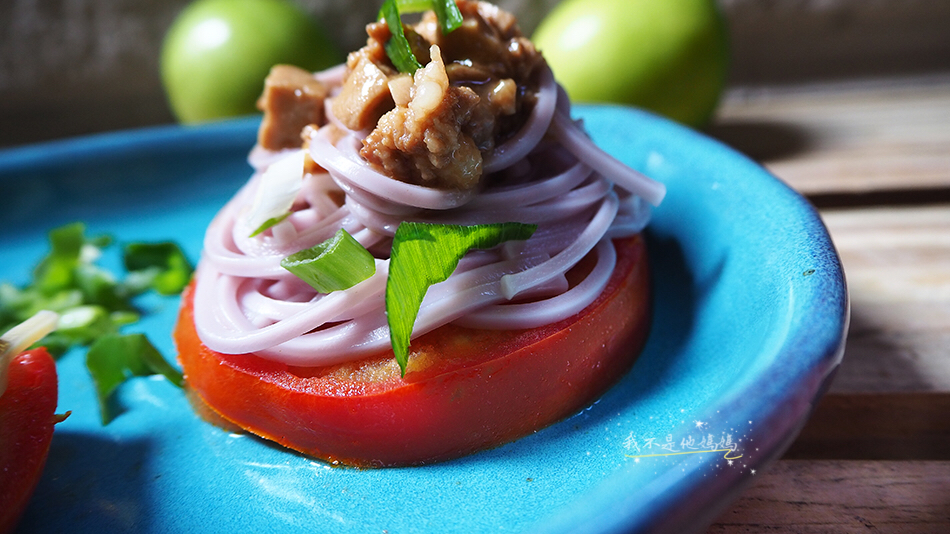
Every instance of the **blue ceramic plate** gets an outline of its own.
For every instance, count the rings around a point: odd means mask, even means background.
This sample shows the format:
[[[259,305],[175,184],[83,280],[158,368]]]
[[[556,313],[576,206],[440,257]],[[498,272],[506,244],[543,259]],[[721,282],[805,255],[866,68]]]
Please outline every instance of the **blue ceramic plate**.
[[[20,526],[20,532],[502,532],[573,532],[682,531],[704,528],[754,476],[789,445],[840,362],[849,306],[841,266],[824,227],[809,204],[754,163],[716,142],[675,124],[623,107],[580,107],[577,111],[598,143],[628,164],[667,184],[668,194],[648,233],[655,288],[655,321],[647,347],[630,373],[590,408],[562,422],[512,444],[454,461],[426,467],[364,471],[329,467],[245,435],[230,434],[195,416],[181,391],[159,378],[135,378],[121,387],[116,400],[123,414],[103,428],[82,351],[72,351],[59,361],[60,411],[72,410],[71,418],[57,426],[44,475]],[[45,253],[47,230],[75,220],[86,221],[90,234],[110,233],[120,242],[174,239],[196,260],[206,224],[251,173],[244,157],[255,139],[256,120],[248,119],[195,128],[169,127],[103,135],[0,152],[0,279],[23,284],[35,260]],[[169,356],[176,354],[170,338],[178,299],[145,296],[140,302],[149,315],[134,328],[145,332]],[[108,267],[119,270],[117,255],[102,259]]]

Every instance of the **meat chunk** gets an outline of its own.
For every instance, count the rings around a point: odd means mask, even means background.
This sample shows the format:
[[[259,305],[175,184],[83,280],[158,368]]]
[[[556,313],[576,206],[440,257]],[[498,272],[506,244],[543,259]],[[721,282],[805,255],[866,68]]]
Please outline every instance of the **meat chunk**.
[[[403,26],[412,52],[421,62],[428,54],[431,62],[411,77],[398,73],[385,53],[385,45],[391,36],[388,26],[381,22],[369,23],[367,45],[349,56],[342,91],[332,100],[332,114],[347,128],[358,131],[376,127],[364,140],[361,156],[394,179],[428,186],[467,189],[475,187],[481,178],[483,156],[518,131],[532,110],[537,89],[536,72],[543,59],[530,42],[523,37],[512,15],[489,4],[470,0],[459,0],[457,4],[463,16],[462,27],[442,36],[435,13],[427,12],[415,26]]]
[[[271,70],[265,81],[264,92],[257,102],[258,108],[264,112],[264,117],[258,132],[258,142],[262,147],[273,150],[298,147],[302,145],[301,132],[304,127],[310,124],[322,125],[325,121],[324,105],[329,89],[305,70],[289,65],[276,65]]]
[[[367,53],[354,52],[348,61],[353,63],[345,80],[340,94],[333,99],[332,106],[333,115],[349,129],[359,131],[373,126],[385,112],[393,107],[393,101],[388,88],[389,74],[371,60]]]
[[[430,50],[431,60],[425,67],[416,71],[409,89],[409,100],[398,105],[381,117],[375,130],[364,140],[361,155],[369,162],[395,177],[425,185],[444,188],[469,189],[476,186],[481,175],[482,156],[474,140],[461,130],[480,99],[470,88],[450,86],[438,45],[433,45]]]
[[[497,115],[512,115],[516,113],[517,109],[517,85],[512,78],[507,78],[498,80],[491,84],[485,94],[487,103]]]
[[[478,67],[486,75],[496,78],[511,78],[516,76],[522,80],[530,75],[538,56],[529,40],[525,39],[521,33],[514,16],[488,3],[465,0],[457,3],[464,18],[461,26],[451,33],[443,35],[439,30],[438,21],[433,11],[426,13],[416,28],[418,32],[432,43],[439,45],[447,64],[454,62]],[[512,50],[514,42],[519,47],[529,46],[534,57],[525,56]],[[463,81],[454,78],[453,82]]]
[[[472,88],[480,98],[478,108],[472,113],[476,120],[465,127],[484,153],[514,134],[524,122],[533,107],[536,67],[543,62],[543,58],[530,41],[522,35],[514,16],[496,6],[483,2],[464,0],[457,3],[463,16],[463,23],[458,29],[446,35],[440,34],[434,14],[427,14],[417,27],[420,33],[431,38],[442,48],[451,84]]]

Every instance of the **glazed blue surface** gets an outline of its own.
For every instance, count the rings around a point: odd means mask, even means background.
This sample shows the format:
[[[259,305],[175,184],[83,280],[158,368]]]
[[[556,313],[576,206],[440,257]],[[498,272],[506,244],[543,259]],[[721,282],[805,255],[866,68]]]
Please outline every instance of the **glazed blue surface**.
[[[616,107],[577,107],[595,141],[624,162],[667,184],[668,197],[656,211],[648,234],[655,289],[654,325],[646,348],[632,370],[593,406],[562,422],[512,444],[450,462],[425,467],[361,471],[327,466],[245,435],[230,434],[197,418],[181,391],[159,378],[135,378],[120,388],[116,401],[123,414],[103,428],[82,351],[72,351],[58,362],[60,385],[59,409],[73,414],[56,428],[45,473],[17,532],[341,532],[572,532],[685,531],[704,528],[755,474],[789,445],[840,361],[849,310],[841,263],[818,216],[805,201],[748,159],[698,133],[638,111]],[[46,234],[52,228],[78,219],[87,222],[89,234],[110,233],[121,241],[177,240],[192,260],[198,259],[204,229],[215,213],[251,174],[244,158],[255,138],[256,118],[192,128],[169,127],[117,133],[0,151],[0,280],[25,283],[35,261],[46,251]],[[169,358],[175,354],[171,336],[178,299],[148,296],[138,302],[149,315],[130,330],[144,331]],[[117,256],[109,255],[103,264],[118,271]]]

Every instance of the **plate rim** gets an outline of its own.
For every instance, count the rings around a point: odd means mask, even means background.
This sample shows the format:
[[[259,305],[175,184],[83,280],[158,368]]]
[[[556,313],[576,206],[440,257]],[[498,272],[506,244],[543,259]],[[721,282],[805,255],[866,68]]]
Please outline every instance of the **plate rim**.
[[[838,332],[813,355],[810,367],[785,381],[807,381],[806,388],[789,388],[773,387],[770,391],[775,401],[791,407],[789,413],[773,411],[763,416],[769,427],[781,429],[781,436],[773,439],[768,452],[756,459],[755,466],[764,467],[786,450],[828,387],[843,356],[850,315],[850,301],[843,269],[831,238],[818,213],[804,198],[758,164],[730,147],[691,129],[647,112],[624,106],[604,104],[584,104],[573,107],[582,117],[594,113],[617,113],[627,115],[645,123],[651,131],[680,137],[722,154],[726,158],[758,170],[763,179],[772,181],[791,202],[799,203],[821,241],[813,247],[837,262],[841,288],[827,303],[829,313],[837,316],[837,322],[827,329]],[[752,480],[738,472],[722,475],[718,482],[719,490],[717,498],[702,495],[702,489],[684,482],[689,476],[666,478],[654,481],[659,487],[678,488],[673,498],[659,490],[648,507],[616,496],[618,491],[629,497],[629,489],[615,479],[622,474],[616,472],[600,482],[581,500],[588,513],[579,514],[569,513],[549,518],[537,527],[542,531],[622,532],[634,527],[660,532],[680,532],[708,525]],[[0,149],[0,175],[15,175],[18,170],[28,169],[52,158],[84,158],[107,152],[114,154],[133,153],[143,150],[201,150],[233,144],[235,136],[245,138],[255,134],[260,115],[244,117],[191,126],[163,125],[101,133]],[[760,372],[773,370],[774,363]]]

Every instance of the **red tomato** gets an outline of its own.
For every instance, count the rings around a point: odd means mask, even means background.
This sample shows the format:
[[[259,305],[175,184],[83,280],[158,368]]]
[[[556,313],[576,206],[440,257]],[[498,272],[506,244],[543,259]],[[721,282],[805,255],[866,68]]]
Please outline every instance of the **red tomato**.
[[[311,456],[355,466],[388,466],[422,464],[458,457],[520,438],[584,408],[628,371],[645,341],[649,324],[649,276],[643,239],[639,236],[618,243],[618,264],[605,292],[585,310],[563,321],[529,330],[511,331],[476,330],[447,325],[413,341],[406,376],[402,377],[390,351],[355,362],[319,368],[296,368],[250,355],[226,355],[211,351],[198,340],[193,321],[193,290],[186,291],[175,336],[187,383],[204,403],[223,418],[251,432]]]
[[[12,531],[26,506],[37,484],[45,463],[51,440],[56,419],[54,414],[57,402],[57,380],[55,363],[44,347],[17,355],[10,364],[7,389],[0,398],[0,532],[4,533]]]

